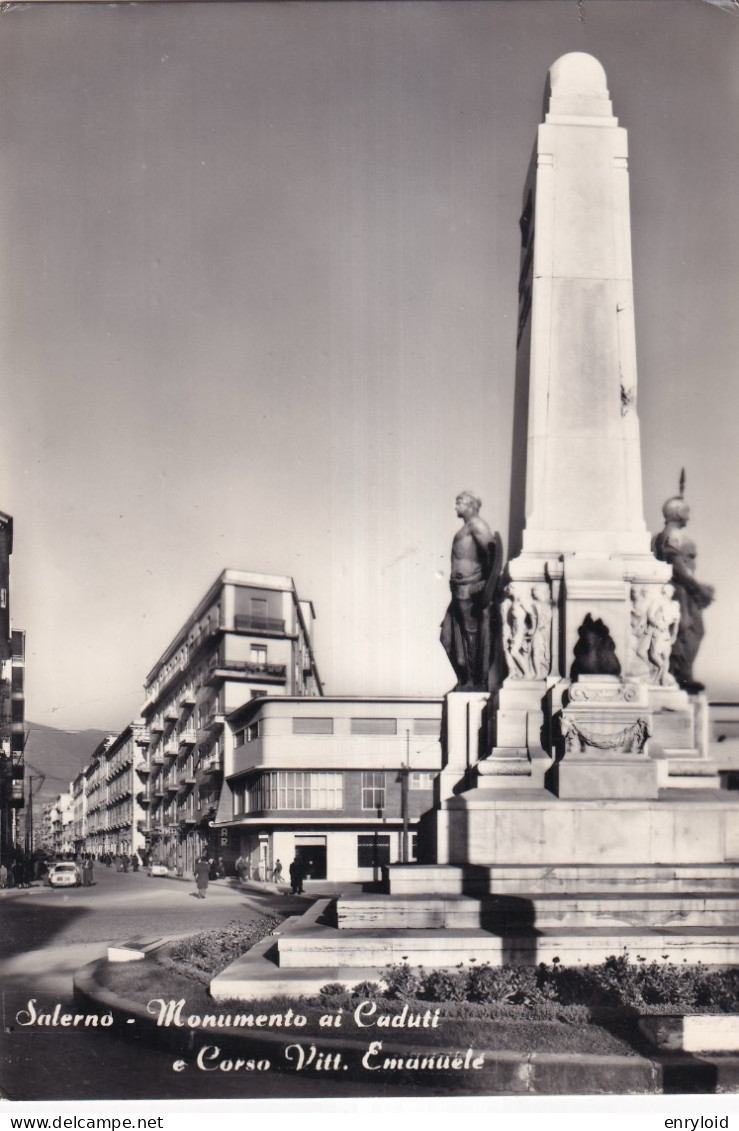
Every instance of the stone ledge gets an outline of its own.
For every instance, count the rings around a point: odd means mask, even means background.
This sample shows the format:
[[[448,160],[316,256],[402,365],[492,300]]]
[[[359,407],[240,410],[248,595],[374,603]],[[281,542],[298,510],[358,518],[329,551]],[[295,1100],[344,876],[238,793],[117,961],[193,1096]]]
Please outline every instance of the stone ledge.
[[[694,1053],[720,1053],[739,1052],[739,1014],[678,1014],[672,1015],[651,1015],[640,1018],[638,1024],[639,1030],[653,1046],[661,1050]]]
[[[109,946],[107,952],[108,962],[113,963],[122,963],[142,960],[150,953],[163,945],[166,940],[162,937],[154,937],[136,936],[126,942]]]

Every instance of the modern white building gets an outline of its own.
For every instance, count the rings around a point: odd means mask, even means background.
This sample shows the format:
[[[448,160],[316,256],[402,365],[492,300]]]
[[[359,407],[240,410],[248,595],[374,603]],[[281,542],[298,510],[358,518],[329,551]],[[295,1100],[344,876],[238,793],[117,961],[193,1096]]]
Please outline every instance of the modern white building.
[[[337,881],[374,881],[383,864],[416,859],[419,817],[433,805],[434,782],[442,767],[441,733],[441,699],[334,697],[310,699],[286,697],[248,702],[228,716],[229,747],[225,770],[225,781],[215,822],[230,861],[238,854],[249,859],[252,878],[270,878],[279,859],[286,877],[291,860],[299,859],[307,878]]]

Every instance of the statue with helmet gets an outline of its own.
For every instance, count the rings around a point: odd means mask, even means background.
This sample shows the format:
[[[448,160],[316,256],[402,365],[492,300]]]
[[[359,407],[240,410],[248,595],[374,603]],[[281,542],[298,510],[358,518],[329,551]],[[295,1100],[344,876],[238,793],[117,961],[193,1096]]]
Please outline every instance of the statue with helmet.
[[[664,529],[653,539],[653,550],[657,558],[670,564],[673,572],[672,581],[675,597],[680,607],[679,625],[670,658],[670,672],[680,686],[691,695],[704,690],[704,686],[693,678],[693,667],[704,633],[702,611],[712,603],[715,594],[714,587],[699,582],[695,577],[697,552],[695,544],[685,530],[690,516],[690,509],[684,498],[685,475],[683,470],[680,479],[680,494],[667,500],[662,508],[665,521]]]

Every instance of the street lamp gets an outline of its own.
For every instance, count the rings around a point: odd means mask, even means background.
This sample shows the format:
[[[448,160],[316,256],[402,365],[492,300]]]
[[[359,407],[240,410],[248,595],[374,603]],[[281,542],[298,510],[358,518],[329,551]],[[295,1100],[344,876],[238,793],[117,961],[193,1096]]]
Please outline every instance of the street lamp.
[[[401,788],[401,812],[402,822],[401,845],[401,863],[405,864],[409,862],[408,840],[409,830],[409,799],[408,794],[409,788],[410,758],[410,732],[406,729],[406,761],[400,765],[399,776]]]

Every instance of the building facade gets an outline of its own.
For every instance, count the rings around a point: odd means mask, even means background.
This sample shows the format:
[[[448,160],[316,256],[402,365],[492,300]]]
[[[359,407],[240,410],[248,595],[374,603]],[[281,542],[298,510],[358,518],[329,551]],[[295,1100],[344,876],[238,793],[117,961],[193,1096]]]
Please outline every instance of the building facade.
[[[107,805],[108,792],[106,752],[114,741],[114,736],[109,736],[98,745],[89,762],[82,772],[84,777],[84,790],[86,797],[86,821],[83,851],[93,853],[96,857],[111,850],[108,826]]]
[[[11,630],[10,603],[10,560],[13,548],[13,518],[0,511],[0,859],[7,865],[11,864],[17,852],[21,852],[23,847],[20,843],[17,816],[24,803],[25,694],[24,688],[25,668],[25,633]]]
[[[72,801],[73,823],[73,841],[75,853],[81,853],[87,851],[86,843],[87,833],[87,795],[85,789],[85,771],[81,770],[71,783],[70,790]]]
[[[324,697],[312,700],[287,697],[280,699],[255,699],[228,715],[229,744],[225,780],[215,825],[230,853],[247,858],[252,879],[271,879],[278,859],[286,876],[291,861],[298,858],[306,878],[339,881],[374,881],[383,864],[416,860],[419,819],[433,804],[434,782],[442,767],[440,699]]]
[[[146,852],[179,872],[190,872],[198,856],[205,851],[211,857],[223,856],[221,835],[213,826],[221,797],[224,764],[232,755],[232,735],[225,718],[246,701],[263,696],[321,696],[322,688],[312,649],[313,609],[311,603],[299,600],[292,578],[227,570],[216,580],[147,676],[140,729],[134,740],[141,750],[134,767],[138,780],[135,797]]]

